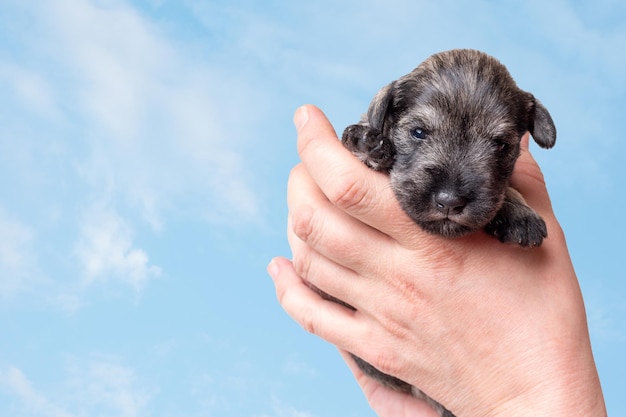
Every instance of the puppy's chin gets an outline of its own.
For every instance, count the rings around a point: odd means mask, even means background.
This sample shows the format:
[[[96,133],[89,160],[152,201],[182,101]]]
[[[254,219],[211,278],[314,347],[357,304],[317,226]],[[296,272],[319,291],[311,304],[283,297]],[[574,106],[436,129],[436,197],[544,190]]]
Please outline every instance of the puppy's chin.
[[[498,206],[484,205],[478,210],[476,206],[471,203],[462,213],[456,214],[444,214],[435,209],[417,210],[412,206],[401,204],[404,210],[415,223],[423,230],[431,234],[449,238],[461,237],[478,231],[484,228],[496,214]]]
[[[460,237],[472,233],[479,229],[460,224],[448,219],[440,219],[442,220],[430,221],[416,221],[417,224],[425,231],[432,234],[450,238]]]

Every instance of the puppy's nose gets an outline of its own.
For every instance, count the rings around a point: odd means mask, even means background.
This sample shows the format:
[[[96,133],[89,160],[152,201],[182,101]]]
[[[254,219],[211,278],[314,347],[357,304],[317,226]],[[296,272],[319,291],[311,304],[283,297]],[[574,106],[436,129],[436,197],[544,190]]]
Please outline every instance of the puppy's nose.
[[[446,215],[453,214],[458,214],[462,212],[468,200],[464,197],[448,191],[439,191],[435,196],[434,200],[437,210]]]

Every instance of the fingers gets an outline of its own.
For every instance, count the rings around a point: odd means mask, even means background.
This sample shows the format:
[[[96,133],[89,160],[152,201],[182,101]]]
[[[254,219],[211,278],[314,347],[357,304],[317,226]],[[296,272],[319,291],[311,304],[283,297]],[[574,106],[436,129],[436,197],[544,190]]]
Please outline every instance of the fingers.
[[[383,233],[359,221],[333,205],[322,192],[302,164],[293,169],[289,178],[288,187],[289,224],[288,235],[293,250],[295,246],[299,247],[304,243],[328,259],[335,261],[339,261],[347,268],[358,271],[377,270],[377,266],[386,256],[383,251],[395,246],[395,241]],[[303,278],[310,279],[311,277],[302,275],[303,271],[297,265],[296,270]],[[299,254],[294,249],[293,254]]]
[[[274,281],[278,300],[288,314],[306,330],[337,346],[356,378],[373,410],[381,417],[433,417],[437,416],[436,412],[422,400],[386,387],[364,374],[358,367],[347,352],[356,350],[367,338],[366,333],[368,326],[358,312],[354,312],[335,303],[325,300],[307,286],[298,276],[289,261],[283,258],[275,258],[268,267],[268,272]]]
[[[355,348],[352,341],[363,340],[364,335],[361,329],[361,322],[354,317],[358,313],[351,310],[334,302],[323,299],[319,294],[311,289],[296,273],[290,261],[284,258],[279,257],[272,260],[267,269],[274,282],[278,301],[287,313],[308,332],[317,335],[325,340],[342,348],[351,350]]]
[[[321,291],[357,309],[364,295],[366,285],[353,285],[359,278],[357,274],[352,270],[330,260],[314,250],[308,245],[297,238],[290,234],[289,239],[292,250],[294,254],[292,264],[295,273],[305,281]],[[368,284],[363,281],[362,284]]]
[[[298,109],[294,117],[294,122],[298,130],[298,147],[300,156],[306,169],[330,203],[352,216],[392,237],[402,243],[416,238],[421,232],[401,209],[391,189],[386,175],[372,171],[350,153],[340,142],[330,123],[322,112],[316,107],[308,105]]]

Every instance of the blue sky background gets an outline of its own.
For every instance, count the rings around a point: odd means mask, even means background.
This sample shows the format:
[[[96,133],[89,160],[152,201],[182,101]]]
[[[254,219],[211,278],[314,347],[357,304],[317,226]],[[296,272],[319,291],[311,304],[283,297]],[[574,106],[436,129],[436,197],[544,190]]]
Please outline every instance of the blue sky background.
[[[618,0],[580,1],[342,1],[57,0],[52,2],[3,0],[0,10],[0,416],[84,417],[89,416],[349,417],[374,416],[334,348],[297,327],[280,308],[264,268],[273,255],[290,255],[285,236],[286,213],[285,194],[288,171],[297,161],[292,115],[298,105],[309,102],[321,106],[339,131],[357,120],[378,88],[409,71],[430,54],[457,47],[479,48],[498,57],[509,69],[521,87],[534,93],[549,109],[560,132],[554,150],[533,150],[542,166],[558,217],[566,232],[587,305],[592,340],[610,415],[626,415],[624,392],[626,369],[626,276],[624,211],[626,86],[626,3]]]

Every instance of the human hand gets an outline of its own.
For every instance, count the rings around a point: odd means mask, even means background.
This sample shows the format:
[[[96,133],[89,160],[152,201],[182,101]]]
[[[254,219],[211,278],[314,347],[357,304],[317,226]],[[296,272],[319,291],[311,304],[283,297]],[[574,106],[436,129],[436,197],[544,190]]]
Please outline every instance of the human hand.
[[[606,415],[589,341],[583,302],[561,229],[554,216],[540,170],[528,152],[526,139],[511,182],[548,224],[548,237],[540,248],[527,250],[503,244],[481,232],[455,240],[425,234],[401,211],[385,175],[371,171],[344,149],[322,112],[309,105],[296,113],[299,152],[303,162],[290,175],[288,197],[290,213],[288,235],[293,254],[293,263],[279,257],[269,267],[282,306],[303,328],[358,356],[384,372],[415,385],[459,416],[565,415],[570,416]],[[319,297],[303,280],[356,308],[352,310]],[[361,385],[374,408],[377,389],[368,391]],[[390,400],[391,392],[382,396]],[[391,415],[378,410],[380,416]]]

